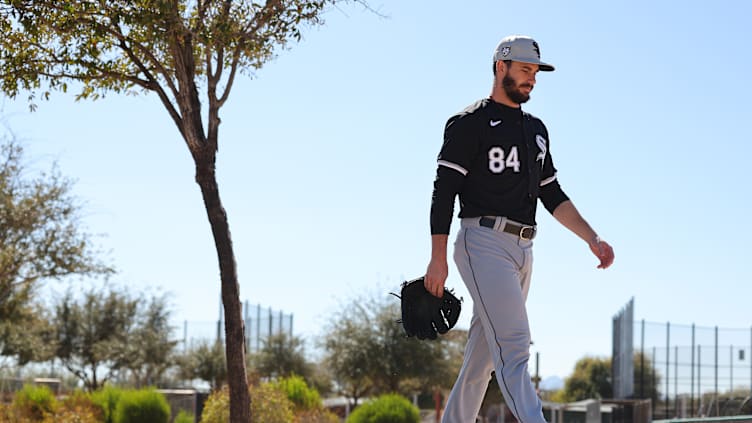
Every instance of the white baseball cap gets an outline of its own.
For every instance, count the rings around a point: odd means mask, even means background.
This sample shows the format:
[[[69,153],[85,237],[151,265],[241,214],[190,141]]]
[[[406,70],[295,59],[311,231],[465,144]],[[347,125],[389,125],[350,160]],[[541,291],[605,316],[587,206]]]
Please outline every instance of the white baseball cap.
[[[495,50],[493,57],[494,62],[502,60],[507,60],[535,64],[539,65],[540,71],[554,71],[555,67],[540,60],[540,51],[538,43],[530,37],[522,35],[512,35],[506,37],[501,40]]]

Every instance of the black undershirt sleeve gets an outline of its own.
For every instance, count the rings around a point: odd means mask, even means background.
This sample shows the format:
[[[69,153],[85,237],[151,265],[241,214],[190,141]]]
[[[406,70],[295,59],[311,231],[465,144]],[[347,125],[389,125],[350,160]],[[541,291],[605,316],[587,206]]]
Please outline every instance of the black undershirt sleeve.
[[[455,197],[459,192],[465,177],[459,172],[453,169],[443,166],[438,166],[436,177],[434,184],[430,214],[430,218],[431,234],[449,234],[451,222],[454,212]]]
[[[553,214],[553,212],[562,202],[566,201],[570,198],[564,193],[557,180],[555,180],[541,187],[540,186],[539,196],[544,206],[549,213]]]

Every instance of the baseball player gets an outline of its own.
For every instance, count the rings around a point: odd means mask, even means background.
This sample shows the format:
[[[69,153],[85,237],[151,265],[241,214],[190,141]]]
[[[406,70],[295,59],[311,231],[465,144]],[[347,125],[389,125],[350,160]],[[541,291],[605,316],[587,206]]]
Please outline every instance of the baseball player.
[[[608,268],[614,260],[613,250],[587,223],[560,187],[551,154],[548,131],[541,120],[521,110],[521,104],[528,101],[539,71],[553,71],[555,67],[541,61],[539,45],[528,36],[509,36],[501,40],[493,55],[494,82],[490,97],[482,99],[450,118],[445,127],[444,142],[439,154],[430,215],[432,253],[425,277],[425,289],[440,297],[448,274],[447,245],[455,198],[459,194],[461,226],[455,243],[454,260],[472,298],[474,307],[463,364],[447,402],[442,422],[453,423],[475,422],[493,370],[507,405],[520,423],[544,423],[541,402],[535,391],[528,370],[530,333],[525,303],[530,286],[533,238],[536,234],[536,213],[537,199],[562,224],[586,242],[599,261],[598,268]]]

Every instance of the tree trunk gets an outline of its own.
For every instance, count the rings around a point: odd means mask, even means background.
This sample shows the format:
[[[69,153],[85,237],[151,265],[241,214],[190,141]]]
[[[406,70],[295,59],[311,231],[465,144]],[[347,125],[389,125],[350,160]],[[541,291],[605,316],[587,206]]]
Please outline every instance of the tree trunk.
[[[230,397],[230,423],[251,423],[250,398],[248,386],[245,359],[245,351],[244,324],[242,318],[242,308],[240,300],[236,266],[227,215],[221,203],[216,178],[214,163],[213,159],[203,160],[196,158],[196,180],[201,189],[205,206],[215,242],[220,267],[221,293],[225,316],[225,334],[226,356]]]

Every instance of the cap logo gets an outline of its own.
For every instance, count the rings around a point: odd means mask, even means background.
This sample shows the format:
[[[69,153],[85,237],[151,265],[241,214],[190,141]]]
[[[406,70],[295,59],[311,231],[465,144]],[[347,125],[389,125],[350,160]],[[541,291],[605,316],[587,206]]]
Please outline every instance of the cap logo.
[[[538,57],[539,60],[541,55],[540,53],[540,50],[537,42],[535,41],[533,41],[532,44],[533,44],[533,48],[535,51]]]
[[[509,55],[511,48],[510,46],[504,46],[501,51],[501,53],[502,57],[506,57]]]

